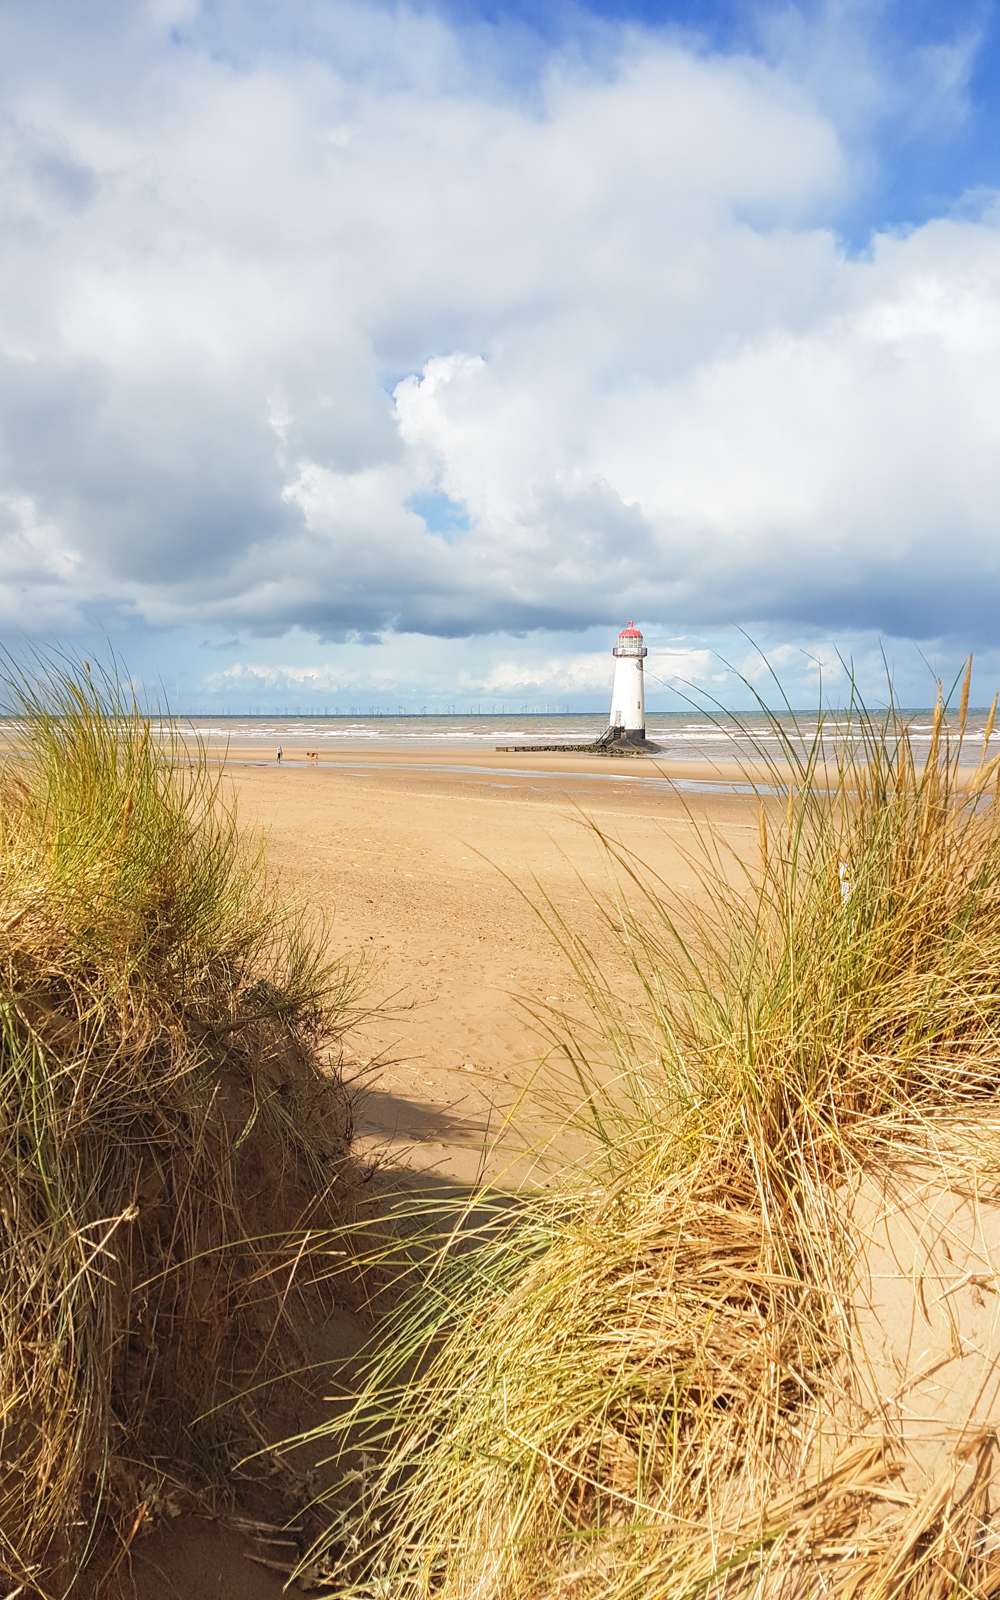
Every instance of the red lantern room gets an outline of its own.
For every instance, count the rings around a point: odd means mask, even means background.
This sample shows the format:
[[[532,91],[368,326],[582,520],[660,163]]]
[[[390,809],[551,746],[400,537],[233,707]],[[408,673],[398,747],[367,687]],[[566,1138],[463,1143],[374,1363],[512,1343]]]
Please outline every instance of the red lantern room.
[[[634,627],[634,623],[630,621],[627,627],[620,632],[617,643],[612,652],[615,657],[645,657],[647,653],[641,632]]]

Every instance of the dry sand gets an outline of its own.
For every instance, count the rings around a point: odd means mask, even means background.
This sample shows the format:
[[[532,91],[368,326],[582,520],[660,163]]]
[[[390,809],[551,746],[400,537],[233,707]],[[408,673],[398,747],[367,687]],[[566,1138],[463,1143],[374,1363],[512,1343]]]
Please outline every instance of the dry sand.
[[[353,1040],[354,1062],[375,1061],[358,1104],[358,1131],[364,1145],[449,1180],[467,1184],[483,1173],[505,1182],[546,1181],[541,1166],[529,1161],[507,1170],[519,1146],[543,1143],[555,1124],[540,1110],[553,1076],[541,1069],[535,1094],[521,1106],[499,1148],[493,1144],[546,1047],[538,1022],[549,1006],[578,1012],[582,1003],[572,971],[536,909],[546,896],[584,932],[609,975],[625,985],[630,980],[622,950],[594,901],[610,904],[611,886],[593,823],[667,882],[696,892],[696,879],[684,855],[695,845],[695,828],[709,817],[738,851],[757,848],[756,817],[733,792],[677,795],[648,763],[643,777],[605,763],[532,754],[512,769],[511,758],[454,757],[450,764],[394,757],[348,764],[258,766],[231,759],[228,768],[244,817],[267,830],[270,861],[328,917],[334,952],[365,951],[373,963],[369,991],[383,1009]]]

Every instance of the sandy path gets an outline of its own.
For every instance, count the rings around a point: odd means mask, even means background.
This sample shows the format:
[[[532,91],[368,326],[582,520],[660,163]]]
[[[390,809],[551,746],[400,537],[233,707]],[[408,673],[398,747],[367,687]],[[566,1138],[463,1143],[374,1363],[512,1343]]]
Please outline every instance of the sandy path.
[[[551,898],[581,928],[608,972],[628,982],[622,951],[590,897],[607,898],[612,886],[588,818],[670,883],[697,892],[684,852],[694,844],[694,819],[710,818],[737,848],[756,848],[756,824],[746,802],[727,795],[684,796],[605,772],[570,774],[532,754],[527,775],[465,770],[470,758],[456,757],[451,767],[392,760],[362,767],[228,764],[243,815],[268,831],[270,861],[329,918],[334,953],[365,950],[373,964],[371,993],[386,1009],[352,1040],[356,1059],[380,1058],[358,1112],[362,1143],[459,1183],[471,1182],[545,1044],[526,1007],[553,1005],[579,1011],[582,1001],[574,976],[552,937],[523,895]],[[522,1106],[516,1117],[520,1137],[530,1143],[549,1129],[536,1101]],[[511,1138],[483,1169],[495,1177],[511,1158]]]

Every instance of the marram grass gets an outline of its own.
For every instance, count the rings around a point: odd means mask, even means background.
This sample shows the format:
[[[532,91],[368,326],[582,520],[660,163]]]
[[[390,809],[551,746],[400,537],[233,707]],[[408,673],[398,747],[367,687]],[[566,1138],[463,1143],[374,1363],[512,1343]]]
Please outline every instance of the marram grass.
[[[334,1233],[346,1219],[338,1197],[347,1146],[343,1092],[318,1066],[317,1046],[342,1020],[355,980],[348,967],[329,969],[301,911],[283,900],[264,874],[259,845],[238,836],[234,811],[200,749],[185,747],[171,727],[151,723],[113,679],[47,664],[37,681],[13,673],[4,685],[14,728],[0,775],[0,1573],[16,1593],[65,1594],[112,1523],[123,1554],[135,1530],[169,1498],[223,1483],[234,1462],[262,1442],[246,1393],[294,1357],[286,1331],[296,1291],[343,1267],[345,1240]]]
[[[860,1409],[849,1206],[850,1185],[906,1148],[926,1147],[933,1126],[996,1106],[1000,1062],[1000,759],[988,757],[992,718],[980,750],[964,747],[969,675],[954,721],[939,702],[929,756],[918,767],[903,717],[852,707],[849,731],[834,742],[822,725],[787,738],[781,762],[755,762],[757,840],[748,858],[702,832],[699,894],[677,898],[606,841],[621,888],[610,919],[621,928],[641,1000],[628,1004],[553,905],[542,909],[591,995],[590,1034],[550,1019],[551,1036],[595,1136],[595,1162],[543,1199],[527,1194],[518,1208],[477,1196],[478,1231],[457,1227],[378,1339],[359,1398],[325,1431],[344,1468],[322,1554],[337,1592],[412,1600],[693,1600],[697,1596],[854,1596],[884,1600],[1000,1594],[1000,1558],[983,1540],[994,1440],[973,1440],[922,1500],[900,1489],[891,1442]]]

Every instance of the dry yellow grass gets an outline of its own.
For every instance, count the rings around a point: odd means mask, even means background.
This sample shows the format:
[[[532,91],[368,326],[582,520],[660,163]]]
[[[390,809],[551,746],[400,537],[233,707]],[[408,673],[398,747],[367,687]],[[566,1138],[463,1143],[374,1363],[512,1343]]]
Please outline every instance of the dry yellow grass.
[[[891,1600],[1000,1594],[1000,1559],[985,1535],[993,1440],[972,1440],[921,1498],[901,1488],[891,1447],[861,1410],[849,1211],[842,1201],[856,1179],[924,1143],[930,1126],[995,1105],[1000,1074],[1000,762],[983,757],[971,781],[961,777],[969,675],[953,727],[939,703],[929,759],[918,769],[903,718],[853,708],[851,732],[832,749],[821,724],[785,741],[794,782],[759,790],[760,861],[749,874],[708,835],[698,864],[706,907],[677,900],[618,852],[619,918],[645,1001],[627,1008],[554,906],[542,908],[592,996],[592,1034],[548,1025],[595,1141],[594,1163],[545,1200],[477,1196],[478,1233],[464,1225],[420,1267],[414,1292],[380,1336],[360,1398],[327,1432],[346,1469],[324,1548],[329,1576],[349,1593],[449,1600],[671,1600],[704,1595],[836,1595]]]
[[[334,1232],[346,1220],[334,1192],[348,1143],[343,1092],[318,1066],[317,1047],[342,1022],[355,980],[348,967],[329,971],[300,911],[284,901],[263,874],[259,846],[242,839],[204,760],[159,737],[114,679],[46,666],[38,682],[14,675],[5,687],[19,721],[18,748],[0,772],[0,1571],[15,1592],[66,1593],[111,1523],[120,1533],[119,1551],[159,1505],[223,1483],[234,1461],[261,1442],[244,1390],[274,1374],[289,1354],[284,1330],[297,1289],[343,1268],[345,1240]]]

